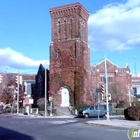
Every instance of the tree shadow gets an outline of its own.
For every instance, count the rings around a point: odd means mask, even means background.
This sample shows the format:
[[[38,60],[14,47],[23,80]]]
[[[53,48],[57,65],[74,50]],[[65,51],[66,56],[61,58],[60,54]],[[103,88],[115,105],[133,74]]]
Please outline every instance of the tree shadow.
[[[6,128],[0,127],[0,140],[34,140],[34,138],[30,136],[17,132]]]

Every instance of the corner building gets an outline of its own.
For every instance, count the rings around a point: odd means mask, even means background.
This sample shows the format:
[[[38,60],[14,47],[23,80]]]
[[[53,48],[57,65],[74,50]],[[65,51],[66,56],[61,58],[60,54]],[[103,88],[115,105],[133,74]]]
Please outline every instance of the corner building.
[[[52,23],[52,41],[50,47],[50,75],[49,92],[50,96],[53,96],[55,105],[59,107],[67,107],[79,104],[87,103],[90,98],[89,96],[90,90],[89,84],[90,80],[90,51],[88,45],[88,28],[87,23],[89,15],[88,11],[79,3],[73,3],[75,4],[71,4],[63,6],[52,8],[51,7],[50,12]]]
[[[112,61],[107,60],[106,62],[107,68],[108,87],[108,91],[111,95],[113,99],[111,99],[111,102],[115,105],[116,101],[128,101],[126,102],[131,103],[133,100],[133,95],[131,87],[132,87],[132,77],[130,69],[128,65],[124,66],[126,67],[121,68],[111,62]],[[96,89],[98,86],[99,85],[105,85],[105,60],[103,60],[103,61],[99,63],[94,66],[91,67],[91,80],[92,98],[93,100],[97,99],[96,90]],[[105,94],[104,92],[104,98],[105,96],[106,92]]]

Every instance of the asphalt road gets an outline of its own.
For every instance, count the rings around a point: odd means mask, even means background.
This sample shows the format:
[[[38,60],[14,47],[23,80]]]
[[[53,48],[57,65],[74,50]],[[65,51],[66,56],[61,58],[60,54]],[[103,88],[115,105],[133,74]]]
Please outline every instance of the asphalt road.
[[[69,119],[63,118],[25,118],[19,117],[15,118],[9,117],[0,117],[0,140],[128,140],[127,133],[128,130],[126,129],[115,128],[111,127],[95,126],[85,124],[85,122],[92,119],[93,120],[98,118],[92,118],[88,119],[82,118],[73,118]]]

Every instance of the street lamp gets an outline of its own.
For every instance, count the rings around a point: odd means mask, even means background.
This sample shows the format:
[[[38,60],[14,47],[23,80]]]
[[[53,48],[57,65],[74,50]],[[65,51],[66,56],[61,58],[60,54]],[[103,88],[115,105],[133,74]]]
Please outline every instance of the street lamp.
[[[47,102],[48,104],[47,95],[47,73],[46,62],[45,64],[45,117],[46,117],[48,113],[47,112]]]
[[[108,81],[107,70],[106,59],[106,55],[105,58],[105,71],[106,85],[106,100],[107,114],[107,119],[109,119],[109,110],[108,97]]]

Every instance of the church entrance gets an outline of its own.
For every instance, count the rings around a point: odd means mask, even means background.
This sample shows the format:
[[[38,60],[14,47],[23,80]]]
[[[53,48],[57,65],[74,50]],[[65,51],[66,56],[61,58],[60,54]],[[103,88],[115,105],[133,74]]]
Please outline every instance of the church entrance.
[[[66,88],[62,87],[61,94],[61,107],[69,107],[70,103],[69,98],[69,90]]]

